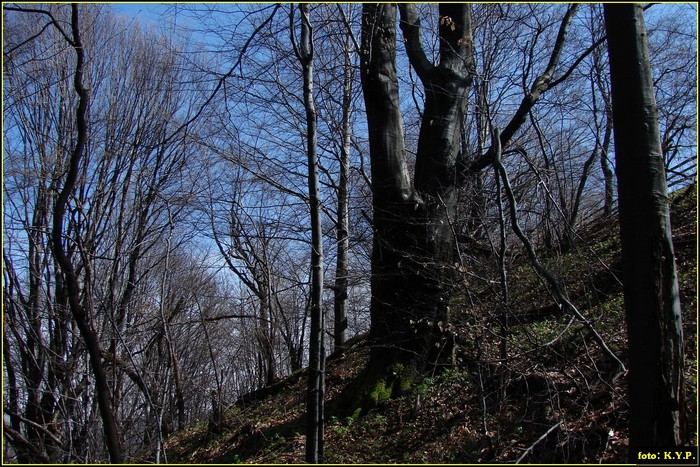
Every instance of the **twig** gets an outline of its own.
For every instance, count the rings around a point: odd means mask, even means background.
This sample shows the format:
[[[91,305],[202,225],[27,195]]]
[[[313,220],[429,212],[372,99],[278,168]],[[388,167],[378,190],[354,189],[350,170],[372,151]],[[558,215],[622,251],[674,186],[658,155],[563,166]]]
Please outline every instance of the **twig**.
[[[517,464],[521,462],[532,450],[536,445],[545,439],[548,435],[562,424],[565,420],[562,420],[557,423],[551,427],[532,444],[526,450],[515,462]]]

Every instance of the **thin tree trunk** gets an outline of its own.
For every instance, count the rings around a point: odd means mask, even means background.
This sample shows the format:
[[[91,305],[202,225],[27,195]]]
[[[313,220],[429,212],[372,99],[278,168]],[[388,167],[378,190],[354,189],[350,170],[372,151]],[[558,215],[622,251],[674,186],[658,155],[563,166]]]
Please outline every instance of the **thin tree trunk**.
[[[612,137],[613,120],[612,113],[612,106],[609,91],[605,85],[604,76],[607,70],[601,63],[601,51],[596,50],[593,55],[595,69],[594,82],[604,101],[605,125],[604,135],[600,155],[600,164],[604,179],[604,188],[603,217],[607,217],[612,214],[614,199],[614,174],[610,166],[608,159],[610,144]]]
[[[310,9],[308,4],[299,4],[301,20],[301,32],[298,47],[294,35],[294,23],[293,6],[290,15],[293,48],[303,68],[303,92],[306,115],[307,133],[306,142],[308,173],[308,183],[312,240],[311,265],[311,326],[309,352],[309,368],[307,388],[307,413],[306,458],[307,463],[318,463],[323,461],[324,451],[324,406],[325,388],[324,375],[325,369],[324,356],[324,319],[322,305],[323,281],[323,250],[318,171],[318,161],[316,152],[317,140],[317,117],[313,93],[313,58],[314,54],[313,33],[309,18]]]
[[[619,203],[620,230],[623,260],[624,292],[630,362],[629,381],[630,407],[630,461],[636,461],[636,448],[654,446],[675,446],[682,443],[684,434],[681,429],[683,365],[683,347],[680,303],[669,217],[669,204],[658,123],[658,111],[655,99],[642,6],[638,4],[604,4],[612,87],[612,100]]]
[[[346,307],[348,295],[348,253],[349,249],[348,192],[349,156],[351,145],[351,133],[350,116],[351,112],[353,71],[350,52],[350,39],[349,35],[346,39],[346,47],[344,53],[344,79],[342,109],[341,137],[342,141],[340,157],[340,170],[338,190],[338,217],[336,230],[337,242],[336,277],[334,287],[334,342],[335,350],[342,349],[347,339],[348,324]]]
[[[606,122],[605,139],[600,156],[601,169],[604,176],[604,194],[605,192],[604,199],[603,216],[607,217],[612,214],[614,201],[614,175],[608,161],[608,154],[612,131],[612,113],[606,105]]]
[[[88,92],[83,83],[83,70],[85,62],[85,54],[81,39],[79,24],[79,4],[72,4],[71,26],[73,37],[71,44],[76,52],[76,64],[74,86],[79,99],[76,115],[76,124],[77,132],[75,146],[71,155],[64,185],[58,195],[54,209],[52,240],[52,248],[65,280],[70,307],[88,352],[95,379],[97,401],[104,428],[105,441],[112,463],[122,463],[122,454],[117,427],[112,408],[107,375],[103,366],[98,336],[92,326],[89,310],[81,303],[79,282],[72,263],[63,246],[63,226],[67,204],[76,184],[81,161],[87,141],[88,133],[87,122]]]
[[[258,329],[258,339],[261,351],[261,376],[260,383],[262,387],[272,385],[276,379],[277,371],[274,352],[274,331],[272,321],[271,285],[271,278],[268,271],[266,270],[263,277],[257,281],[259,293],[258,296],[260,303],[260,313],[261,321],[255,324]]]

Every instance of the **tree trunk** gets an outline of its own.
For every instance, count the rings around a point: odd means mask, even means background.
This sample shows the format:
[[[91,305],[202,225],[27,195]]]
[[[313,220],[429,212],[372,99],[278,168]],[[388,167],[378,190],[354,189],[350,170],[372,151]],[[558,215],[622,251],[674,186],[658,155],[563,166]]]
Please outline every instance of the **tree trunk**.
[[[324,408],[325,386],[324,375],[325,369],[324,330],[324,320],[322,304],[323,282],[323,249],[318,170],[318,160],[316,152],[317,140],[317,116],[313,93],[313,60],[314,54],[313,33],[309,18],[310,9],[308,4],[299,4],[301,20],[301,32],[298,48],[294,36],[294,23],[293,6],[290,15],[290,24],[294,51],[302,66],[303,74],[303,94],[307,128],[306,141],[307,148],[308,182],[312,243],[311,262],[311,324],[309,350],[309,367],[307,387],[307,420],[306,443],[306,462],[311,463],[323,462],[324,442]]]
[[[414,5],[401,4],[402,28],[410,61],[426,89],[426,100],[418,143],[414,186],[408,172],[395,64],[396,46],[396,6],[387,4],[363,4],[361,78],[367,115],[372,169],[374,237],[372,259],[371,339],[373,343],[368,367],[358,383],[356,403],[368,408],[408,388],[417,374],[451,356],[440,336],[448,320],[448,300],[455,242],[452,224],[457,192],[456,164],[460,147],[460,133],[470,79],[468,65],[471,59],[471,39],[469,10],[466,4],[446,4],[440,6],[441,28],[440,64],[432,65],[422,50],[417,12]]]
[[[608,164],[608,156],[613,127],[611,111],[606,108],[606,121],[604,137],[602,149],[600,155],[600,161],[601,167],[604,177],[604,194],[603,216],[610,216],[612,212],[614,200],[614,175]]]
[[[261,376],[260,381],[261,387],[269,386],[274,383],[277,376],[277,372],[274,349],[275,347],[275,340],[273,323],[272,308],[271,286],[272,280],[267,268],[262,274],[260,280],[256,280],[259,292],[258,297],[260,305],[260,322],[255,325],[258,327],[258,334],[257,339],[260,347],[261,357]]]
[[[338,209],[336,231],[337,248],[336,271],[334,289],[334,350],[338,350],[343,348],[347,339],[348,324],[346,307],[348,295],[348,253],[349,249],[348,192],[349,160],[351,145],[351,124],[350,120],[352,100],[352,85],[354,73],[350,53],[350,39],[349,35],[346,39],[344,54],[344,83],[343,90],[341,136],[342,140],[340,158],[340,170],[338,190]]]
[[[412,288],[421,282],[410,263],[416,259],[410,252],[417,230],[412,218],[421,203],[412,186],[405,157],[405,146],[395,63],[396,45],[396,7],[388,4],[364,4],[362,14],[361,79],[368,123],[373,195],[373,240],[371,286],[372,293],[370,309],[371,323],[369,338],[374,344],[365,374],[358,381],[359,387],[355,392],[360,399],[353,404],[376,405],[390,395],[395,379],[388,382],[383,379],[393,361],[411,360],[411,335],[409,323],[420,314],[415,310],[410,296]],[[402,347],[392,347],[393,342],[402,342]]]
[[[606,67],[601,63],[601,51],[595,50],[593,56],[595,69],[594,74],[594,80],[596,88],[601,94],[605,105],[605,129],[600,157],[600,165],[604,180],[603,218],[612,215],[614,200],[614,174],[609,164],[608,157],[612,133],[612,105],[610,99],[610,94],[605,85],[603,76],[607,71]]]
[[[680,417],[683,409],[682,391],[683,347],[680,304],[669,217],[669,205],[658,124],[658,115],[650,66],[642,7],[637,4],[606,4],[604,8],[611,72],[614,133],[619,202],[620,229],[623,259],[624,293],[630,359],[629,382],[630,404],[630,454],[636,462],[636,449],[642,447],[679,445],[683,440]]]
[[[451,351],[441,340],[440,322],[445,326],[449,320],[448,303],[450,296],[454,268],[455,240],[454,221],[458,190],[456,168],[461,148],[461,135],[473,63],[470,10],[467,4],[441,4],[438,11],[441,19],[439,64],[435,66],[429,63],[420,47],[420,38],[414,29],[418,23],[414,5],[400,6],[402,31],[408,42],[409,59],[425,87],[426,98],[419,135],[414,178],[416,191],[422,202],[413,220],[417,228],[416,237],[409,255],[418,260],[410,264],[420,283],[409,296],[419,306],[414,320],[427,320],[428,331],[417,347],[429,366],[450,361]]]
[[[71,44],[76,51],[77,58],[74,82],[74,86],[79,98],[76,119],[77,132],[75,146],[71,155],[65,181],[55,203],[51,246],[65,281],[70,308],[86,347],[95,379],[96,395],[104,430],[105,441],[112,463],[122,463],[122,455],[119,435],[112,406],[107,375],[103,365],[98,336],[91,323],[90,309],[80,301],[81,294],[79,282],[71,259],[63,245],[63,226],[66,208],[69,198],[73,193],[86,143],[88,134],[87,124],[88,92],[83,83],[83,70],[85,57],[80,34],[77,4],[72,4],[72,12],[71,23],[73,39]]]

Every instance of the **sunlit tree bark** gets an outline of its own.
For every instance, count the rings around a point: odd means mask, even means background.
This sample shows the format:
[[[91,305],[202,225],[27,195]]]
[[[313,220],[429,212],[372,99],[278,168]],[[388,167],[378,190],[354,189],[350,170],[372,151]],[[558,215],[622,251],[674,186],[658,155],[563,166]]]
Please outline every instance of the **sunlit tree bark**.
[[[303,80],[303,97],[306,114],[306,144],[308,175],[308,195],[310,209],[311,231],[311,285],[309,362],[307,394],[306,462],[317,463],[323,461],[324,445],[325,350],[324,345],[324,316],[322,303],[323,285],[323,247],[317,149],[317,117],[313,87],[314,74],[313,70],[314,50],[313,30],[310,21],[310,4],[299,4],[301,27],[301,31],[298,43],[295,38],[293,7],[290,13],[290,26],[294,51],[302,66]]]

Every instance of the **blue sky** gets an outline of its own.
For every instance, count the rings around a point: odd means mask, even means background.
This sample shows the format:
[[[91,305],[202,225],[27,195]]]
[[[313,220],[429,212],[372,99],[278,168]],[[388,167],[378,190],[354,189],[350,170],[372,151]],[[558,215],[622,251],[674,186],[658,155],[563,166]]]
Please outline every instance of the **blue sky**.
[[[159,15],[173,4],[159,3],[110,3],[109,6],[116,12],[130,17],[137,18],[142,22],[153,21],[158,21]]]

